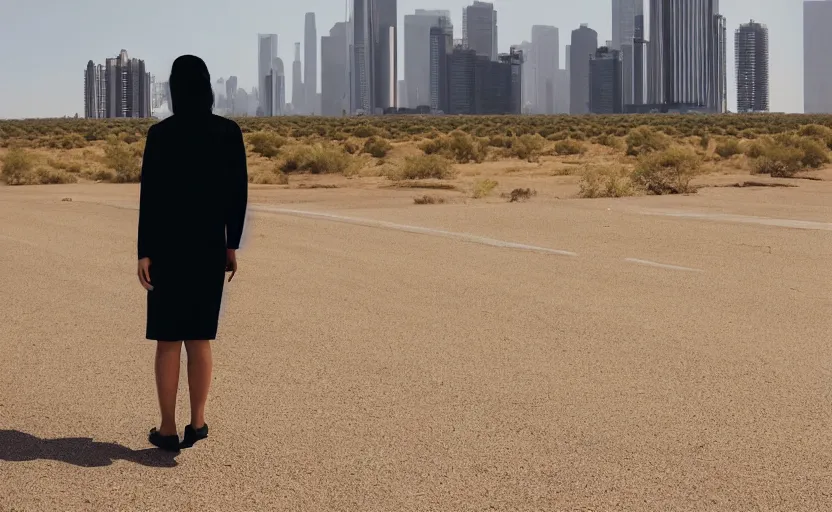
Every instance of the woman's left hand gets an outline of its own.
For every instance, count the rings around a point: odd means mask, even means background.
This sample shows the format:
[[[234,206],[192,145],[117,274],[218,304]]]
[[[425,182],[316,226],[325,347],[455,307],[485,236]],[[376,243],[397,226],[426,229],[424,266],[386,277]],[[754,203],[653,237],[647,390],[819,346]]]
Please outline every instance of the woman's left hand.
[[[230,283],[235,275],[238,267],[237,264],[236,253],[236,249],[227,249],[226,256],[227,254],[226,272],[231,272],[231,275],[229,276],[228,281]]]

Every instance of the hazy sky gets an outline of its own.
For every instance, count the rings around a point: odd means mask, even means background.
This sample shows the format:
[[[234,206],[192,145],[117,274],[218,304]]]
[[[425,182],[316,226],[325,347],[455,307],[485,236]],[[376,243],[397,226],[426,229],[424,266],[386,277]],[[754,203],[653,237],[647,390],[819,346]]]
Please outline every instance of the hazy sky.
[[[246,90],[257,84],[257,33],[278,33],[279,55],[290,73],[294,42],[303,42],[304,12],[316,12],[318,36],[327,35],[334,22],[345,20],[345,0],[136,0],[0,0],[0,118],[43,117],[83,114],[83,70],[90,59],[100,63],[126,48],[130,56],[144,59],[157,80],[166,79],[174,57],[189,52],[206,59],[213,79],[235,75]],[[773,111],[803,112],[802,0],[721,0],[721,10],[728,20],[728,60],[729,108],[734,111],[736,103],[733,42],[735,28],[751,19],[769,25],[771,53],[771,107]],[[498,15],[499,51],[530,38],[532,24],[554,25],[560,29],[561,61],[572,30],[585,23],[598,32],[600,44],[611,38],[611,0],[494,0]],[[399,26],[399,79],[403,78],[403,16],[419,8],[450,9],[457,37],[461,38],[462,8],[470,0],[398,0]],[[287,87],[291,89],[291,76],[287,76]]]

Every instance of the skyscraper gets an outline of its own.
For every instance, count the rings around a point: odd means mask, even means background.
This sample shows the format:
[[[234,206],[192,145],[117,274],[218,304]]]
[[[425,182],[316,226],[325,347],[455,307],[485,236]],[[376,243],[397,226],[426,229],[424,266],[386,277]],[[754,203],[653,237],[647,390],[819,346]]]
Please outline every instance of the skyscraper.
[[[293,75],[292,105],[294,114],[300,114],[305,112],[305,92],[302,79],[302,66],[300,58],[300,44],[299,42],[295,44],[293,67],[292,71]]]
[[[617,114],[624,112],[623,79],[623,65],[619,51],[605,47],[598,49],[590,61],[590,94],[589,111],[594,114]]]
[[[735,34],[735,52],[737,79],[737,112],[767,112],[769,108],[769,49],[768,28],[752,20],[748,23],[740,25]]]
[[[272,63],[271,72],[272,91],[270,103],[271,107],[270,116],[281,116],[285,114],[284,110],[285,106],[285,74],[283,61],[279,58],[275,58]]]
[[[270,72],[273,60],[278,57],[278,36],[275,34],[258,34],[258,91],[265,91],[265,78]]]
[[[624,103],[629,104],[634,103],[635,60],[637,24],[637,18],[644,15],[644,0],[612,0],[613,35],[611,48],[621,52],[624,90]]]
[[[376,47],[374,54],[376,61],[374,68],[375,78],[374,96],[376,109],[383,109],[395,107],[397,94],[398,78],[397,71],[398,63],[397,41],[398,37],[397,24],[397,0],[371,0],[373,16],[377,23],[374,27],[373,37]]]
[[[582,24],[579,29],[573,30],[571,37],[570,58],[570,114],[584,114],[589,113],[590,86],[589,79],[590,60],[598,48],[597,32],[589,28],[587,24]]]
[[[411,15],[404,15],[404,52],[405,66],[404,70],[407,95],[405,103],[405,107],[414,108],[424,105],[430,105],[430,83],[431,61],[430,49],[431,39],[431,29],[435,27],[441,27],[450,32],[452,39],[453,28],[450,18],[450,12],[445,10],[417,10]]]
[[[353,0],[353,6],[352,21],[353,51],[351,67],[352,81],[352,111],[355,112],[360,110],[366,113],[372,113],[372,109],[375,104],[373,94],[373,67],[374,63],[372,37],[373,18],[370,14],[372,8],[371,4],[372,0]]]
[[[803,38],[804,66],[804,113],[811,114],[832,113],[832,69],[829,65],[829,50],[832,46],[832,1],[820,0],[809,0],[804,2]]]
[[[644,14],[636,15],[635,25],[635,29],[633,61],[633,92],[632,103],[638,105],[644,104],[645,98],[645,52],[647,41],[645,35]]]
[[[317,32],[316,27],[315,14],[310,12],[305,14],[304,53],[304,83],[306,106],[305,113],[312,115],[319,114],[321,107],[317,104],[317,69],[318,65]]]
[[[557,27],[540,25],[533,25],[532,30],[531,57],[535,74],[534,79],[535,103],[533,112],[539,114],[555,114],[556,79],[556,72],[559,68],[559,31]]]
[[[432,111],[448,112],[448,55],[453,49],[453,30],[448,18],[442,18],[439,25],[431,27],[430,31],[429,48],[429,105]],[[449,22],[444,25],[443,20]]]
[[[475,0],[472,5],[463,8],[463,47],[476,51],[477,55],[485,56],[496,62],[498,52],[497,45],[498,41],[497,34],[497,14],[492,3]]]
[[[697,106],[713,112],[724,112],[726,107],[727,78],[726,73],[726,34],[725,19],[719,13],[719,0],[690,0],[684,4],[671,0],[650,0],[650,43],[648,49],[649,76],[648,85],[648,102],[652,104],[680,104]]]
[[[238,80],[236,76],[230,76],[226,82],[226,95],[227,107],[233,114],[234,110],[234,101],[236,96]]]
[[[93,119],[99,117],[99,108],[100,100],[99,96],[100,90],[100,84],[102,80],[99,69],[91,59],[87,65],[84,78],[84,108],[85,118]]]
[[[327,36],[321,37],[321,116],[340,116],[345,112],[349,112],[349,62],[347,49],[348,45],[347,23],[339,22],[334,25]]]
[[[118,58],[107,58],[104,66],[96,66],[92,61],[88,62],[85,72],[85,116],[89,118],[146,118],[152,115],[151,77],[146,68],[145,61],[136,58],[130,59],[126,50],[121,50]]]

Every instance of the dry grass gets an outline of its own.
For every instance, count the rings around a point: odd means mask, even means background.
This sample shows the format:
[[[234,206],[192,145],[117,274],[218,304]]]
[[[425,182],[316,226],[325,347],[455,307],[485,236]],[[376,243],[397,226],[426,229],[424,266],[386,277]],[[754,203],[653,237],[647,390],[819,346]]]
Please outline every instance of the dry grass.
[[[443,204],[447,201],[443,198],[438,196],[426,195],[422,195],[424,196],[414,197],[414,203],[418,205],[439,204]]]
[[[478,180],[474,183],[473,187],[472,196],[475,199],[480,199],[486,197],[491,194],[498,185],[497,181],[489,179],[482,180]]]
[[[424,156],[414,156],[406,157],[404,161],[403,166],[395,171],[391,178],[399,180],[449,179],[455,177],[456,173],[453,171],[451,162],[442,156],[433,154]]]
[[[632,172],[626,168],[609,166],[602,168],[589,168],[584,170],[581,177],[579,197],[588,198],[614,198],[630,196],[636,194],[636,188],[633,183],[632,178]]]

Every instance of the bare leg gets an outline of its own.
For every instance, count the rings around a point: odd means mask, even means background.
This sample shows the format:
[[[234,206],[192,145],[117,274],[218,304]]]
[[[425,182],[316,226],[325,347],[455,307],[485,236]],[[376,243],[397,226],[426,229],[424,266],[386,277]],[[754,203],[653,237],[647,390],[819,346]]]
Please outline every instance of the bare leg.
[[[179,377],[180,364],[181,342],[157,342],[157,346],[155,362],[155,371],[158,396],[162,419],[159,433],[165,436],[177,434],[175,414]]]
[[[200,429],[205,423],[205,409],[212,377],[212,356],[211,345],[209,341],[186,341],[185,345],[188,357],[188,376],[191,410],[191,426],[196,429]]]

